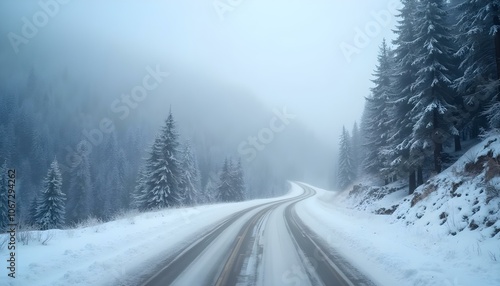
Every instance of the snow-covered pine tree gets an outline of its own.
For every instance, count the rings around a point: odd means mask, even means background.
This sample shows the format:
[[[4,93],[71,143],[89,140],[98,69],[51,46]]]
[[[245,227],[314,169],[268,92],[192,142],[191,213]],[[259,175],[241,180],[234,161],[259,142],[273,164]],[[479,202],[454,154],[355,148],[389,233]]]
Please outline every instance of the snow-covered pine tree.
[[[195,156],[192,151],[190,143],[186,142],[183,147],[181,158],[181,168],[180,166],[182,182],[181,181],[180,190],[183,195],[184,199],[183,204],[188,205],[193,205],[197,204],[201,202],[200,184],[199,179],[199,173],[197,165]]]
[[[366,152],[363,163],[363,167],[366,173],[381,176],[381,170],[386,167],[387,161],[386,157],[381,155],[380,151],[387,146],[388,137],[390,133],[391,128],[389,124],[390,121],[389,110],[390,105],[387,103],[394,97],[392,89],[392,61],[386,41],[383,40],[378,58],[378,65],[374,73],[375,79],[372,81],[376,84],[371,90],[371,96],[366,99],[367,115],[367,122],[364,136],[366,140],[365,144],[367,145]],[[387,178],[383,178],[385,179],[387,183]]]
[[[66,209],[68,223],[77,223],[88,218],[91,213],[92,186],[89,161],[88,156],[82,155],[80,164],[76,165],[71,171],[70,186],[68,190]]]
[[[3,233],[6,229],[7,225],[9,224],[8,219],[8,183],[7,164],[5,160],[0,167],[0,233]]]
[[[146,189],[147,174],[145,170],[145,167],[141,166],[138,171],[137,177],[136,180],[136,185],[131,195],[130,202],[131,200],[131,207],[135,209],[144,210],[143,207],[146,203],[145,199]]]
[[[66,195],[61,191],[62,183],[62,178],[57,161],[55,158],[48,171],[43,183],[43,188],[39,196],[39,203],[36,216],[37,218],[36,224],[43,230],[54,228],[61,228],[65,222],[65,205]]]
[[[499,83],[497,58],[500,47],[499,11],[500,1],[496,0],[483,0],[467,1],[463,0],[456,8],[458,11],[458,21],[459,33],[457,43],[459,44],[459,48],[456,54],[460,57],[461,61],[459,68],[461,72],[461,76],[455,81],[455,86],[463,97],[473,120],[477,121],[476,128],[486,127],[482,115],[486,107],[490,107],[485,112],[491,127],[495,127],[495,115],[500,114],[500,110],[494,111],[497,103],[500,103],[500,98],[494,98],[498,91],[498,87]],[[498,47],[496,47],[496,39],[498,42]],[[500,123],[500,117],[497,122]],[[477,129],[474,133],[478,133]]]
[[[28,216],[27,221],[28,225],[32,226],[33,227],[38,228],[37,223],[38,219],[37,214],[37,209],[39,204],[39,200],[38,196],[35,196],[31,201],[28,211]]]
[[[160,134],[156,138],[154,143],[151,149],[149,157],[146,162],[145,169],[146,175],[144,178],[144,188],[143,201],[139,209],[145,209],[162,208],[176,206],[182,203],[183,198],[178,188],[182,183],[180,175],[178,156],[178,136],[175,125],[175,121],[171,111]]]
[[[393,52],[394,56],[393,83],[394,96],[390,102],[390,119],[389,123],[391,129],[386,148],[381,150],[381,154],[387,157],[389,163],[384,172],[392,176],[408,177],[410,195],[416,187],[416,170],[421,167],[414,164],[410,159],[411,138],[413,130],[413,122],[408,114],[414,107],[410,100],[413,96],[413,92],[411,86],[415,80],[417,71],[416,67],[413,64],[415,57],[412,42],[415,37],[415,14],[417,0],[402,0],[403,5],[398,16],[399,19],[395,30],[396,38],[392,43],[395,47]]]
[[[352,155],[350,143],[351,141],[350,136],[347,130],[343,126],[342,136],[341,134],[340,141],[339,161],[338,168],[338,173],[337,180],[339,188],[343,189],[347,188],[350,184],[354,182],[355,176],[352,159]]]
[[[414,123],[411,150],[411,154],[418,154],[414,160],[423,161],[428,153],[433,152],[434,169],[437,173],[441,172],[443,144],[447,138],[458,134],[453,116],[457,111],[456,102],[451,87],[453,80],[453,60],[451,56],[453,52],[452,37],[448,26],[447,11],[447,5],[445,0],[425,0],[418,2],[415,17],[415,25],[416,31],[415,40],[411,43],[415,59],[413,63],[417,68],[416,78],[410,89],[415,93],[409,102],[414,106],[410,114],[411,118]]]
[[[217,199],[216,197],[217,202],[229,202],[234,201],[234,191],[232,187],[231,176],[231,167],[229,162],[228,159],[225,159],[222,169],[220,173],[219,184],[217,188]]]
[[[234,191],[234,200],[237,201],[243,201],[245,198],[245,190],[244,175],[242,166],[240,158],[235,166],[233,163],[233,168],[231,171],[231,182],[232,188]]]
[[[217,196],[218,191],[217,188],[218,184],[217,183],[215,178],[214,180],[215,175],[209,173],[208,177],[207,182],[204,189],[203,196],[203,202],[201,203],[205,203],[207,204],[216,202],[217,200],[218,194]]]

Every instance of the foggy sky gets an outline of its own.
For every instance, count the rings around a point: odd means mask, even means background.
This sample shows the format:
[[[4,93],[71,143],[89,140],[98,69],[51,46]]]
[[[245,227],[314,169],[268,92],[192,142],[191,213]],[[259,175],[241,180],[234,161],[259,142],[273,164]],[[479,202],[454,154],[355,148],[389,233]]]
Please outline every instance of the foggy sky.
[[[396,1],[379,0],[373,1],[283,0],[204,1],[200,0],[182,1],[72,1],[59,5],[59,9],[28,43],[19,45],[19,52],[15,54],[7,35],[9,31],[22,36],[23,16],[30,21],[35,13],[43,8],[35,0],[13,9],[9,9],[9,0],[0,4],[2,33],[0,58],[4,63],[13,61],[27,68],[34,61],[49,67],[51,61],[62,61],[68,64],[83,60],[88,65],[114,59],[124,65],[124,60],[135,64],[161,62],[174,75],[178,66],[222,83],[248,90],[271,108],[281,108],[286,106],[321,137],[336,145],[342,125],[352,126],[353,122],[360,119],[365,96],[369,95],[370,80],[375,64],[379,45],[383,37],[391,37],[391,30],[395,23],[395,17],[390,17],[388,22],[378,22],[379,31],[371,24],[378,23],[374,12],[387,11],[390,4]],[[366,46],[361,47],[354,42],[358,29],[365,31],[368,26],[376,29],[367,38]],[[340,47],[342,42],[358,49],[359,54],[353,54],[348,61]],[[214,5],[223,3],[221,7],[231,2],[235,4],[220,17]]]

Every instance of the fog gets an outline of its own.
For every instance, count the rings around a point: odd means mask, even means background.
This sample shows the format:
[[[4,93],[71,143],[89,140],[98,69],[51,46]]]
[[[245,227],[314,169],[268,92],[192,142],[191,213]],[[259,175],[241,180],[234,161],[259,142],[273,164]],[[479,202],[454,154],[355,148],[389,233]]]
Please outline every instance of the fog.
[[[55,140],[67,139],[70,145],[76,145],[83,131],[98,127],[101,118],[110,118],[124,134],[140,131],[142,157],[171,109],[176,119],[183,140],[191,140],[195,147],[201,169],[214,170],[220,166],[225,156],[240,157],[244,162],[250,187],[269,189],[260,177],[264,174],[281,179],[308,180],[326,188],[333,186],[335,154],[343,124],[350,129],[355,121],[360,119],[365,98],[369,93],[371,73],[376,64],[378,47],[383,37],[391,37],[391,30],[395,24],[394,5],[398,1],[305,1],[301,0],[249,1],[67,1],[44,1],[1,1],[0,6],[0,73],[5,95],[20,92],[36,77],[33,94],[45,94],[47,99],[57,95],[64,99],[62,105],[43,111],[48,136]],[[141,86],[151,69],[167,75],[142,100],[131,106],[124,103],[123,94],[130,94],[136,86]],[[246,142],[259,135],[264,129],[273,131],[261,148]],[[49,156],[66,157],[65,148],[50,143]],[[11,159],[20,164],[29,158],[20,155]],[[283,121],[278,114],[291,113],[289,122]],[[255,191],[256,196],[271,195],[272,191]],[[51,123],[56,121],[61,126],[58,134]],[[36,105],[25,110],[37,110],[43,107]],[[49,16],[45,19],[38,17],[45,11]],[[202,183],[209,174],[202,171]]]

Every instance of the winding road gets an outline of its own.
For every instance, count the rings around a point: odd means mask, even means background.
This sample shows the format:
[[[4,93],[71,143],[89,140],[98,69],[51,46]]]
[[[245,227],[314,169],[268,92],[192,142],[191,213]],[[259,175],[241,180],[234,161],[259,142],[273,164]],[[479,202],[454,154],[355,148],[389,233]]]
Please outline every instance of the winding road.
[[[300,219],[294,209],[296,204],[315,195],[315,190],[303,184],[299,184],[304,191],[301,195],[248,208],[233,214],[216,225],[184,249],[178,251],[165,260],[164,265],[142,284],[145,286],[184,285],[273,285],[337,285],[341,286],[364,285],[375,285],[349,264],[321,239],[314,235]]]

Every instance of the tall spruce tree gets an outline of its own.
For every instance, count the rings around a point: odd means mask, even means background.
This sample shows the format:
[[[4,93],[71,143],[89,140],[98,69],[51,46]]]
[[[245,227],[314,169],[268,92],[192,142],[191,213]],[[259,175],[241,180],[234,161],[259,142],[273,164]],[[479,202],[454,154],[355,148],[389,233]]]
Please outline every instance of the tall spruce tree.
[[[388,145],[388,138],[391,129],[390,125],[389,104],[390,99],[394,97],[392,89],[392,61],[389,49],[384,39],[380,48],[380,52],[378,58],[378,65],[374,73],[375,79],[373,80],[375,87],[371,89],[371,96],[365,100],[368,114],[365,132],[366,143],[368,147],[363,164],[364,170],[369,174],[381,175],[381,170],[386,166],[387,162],[386,156],[382,156],[380,151]]]
[[[218,196],[218,192],[217,187],[218,187],[217,183],[217,179],[214,179],[215,175],[209,173],[208,177],[207,182],[204,189],[203,196],[203,203],[213,203],[217,201]]]
[[[389,125],[392,126],[386,149],[381,150],[382,154],[387,157],[389,162],[388,169],[384,172],[391,175],[404,177],[408,175],[409,191],[410,195],[416,189],[416,171],[422,167],[410,159],[411,138],[413,130],[413,123],[408,115],[414,107],[410,100],[414,94],[411,87],[416,78],[417,68],[413,63],[415,59],[415,53],[412,43],[415,37],[415,15],[417,0],[402,0],[403,5],[398,16],[398,22],[395,30],[396,38],[393,42],[395,47],[394,52],[393,87],[396,92],[390,102],[390,120]]]
[[[243,168],[241,163],[241,159],[239,159],[236,165],[233,165],[233,170],[231,170],[231,184],[234,191],[234,200],[237,201],[243,201],[245,198],[245,190],[244,175]]]
[[[29,208],[28,213],[28,217],[27,221],[28,225],[29,225],[35,228],[39,228],[39,226],[37,226],[37,222],[39,221],[37,213],[37,209],[39,204],[39,200],[38,196],[36,196],[32,198]]]
[[[457,39],[459,47],[457,54],[461,60],[459,68],[461,72],[461,76],[455,81],[455,86],[462,96],[464,96],[464,101],[472,119],[478,121],[474,128],[486,127],[485,122],[487,118],[491,127],[500,127],[500,104],[500,97],[495,97],[498,93],[500,67],[498,67],[500,61],[499,57],[500,51],[500,25],[498,8],[500,5],[500,1],[496,0],[477,0],[473,1],[462,1],[456,8],[458,11],[458,21],[459,33]],[[478,130],[474,130],[474,135],[478,135]]]
[[[220,173],[219,182],[217,189],[217,196],[216,200],[219,202],[231,202],[235,200],[234,195],[234,190],[232,184],[231,167],[232,167],[228,159],[225,159],[222,169]]]
[[[57,161],[55,158],[48,171],[43,183],[43,188],[39,196],[39,203],[36,216],[37,218],[36,224],[43,230],[55,228],[61,228],[65,222],[65,204],[66,196],[62,191],[62,178]]]
[[[339,165],[338,163],[338,174],[337,179],[339,188],[343,189],[347,188],[350,184],[354,182],[355,176],[352,159],[352,155],[350,143],[351,141],[350,136],[347,130],[343,126],[343,131],[340,140]]]
[[[180,175],[178,156],[178,135],[176,130],[175,121],[171,111],[161,132],[157,136],[151,150],[145,166],[145,174],[143,178],[143,191],[140,208],[141,209],[165,208],[179,205],[184,200],[178,187],[183,184]]]
[[[147,174],[144,167],[142,166],[141,166],[138,171],[135,187],[133,191],[130,195],[131,207],[135,209],[144,210],[144,206],[146,205],[146,186]]]
[[[192,152],[190,143],[186,142],[183,147],[181,158],[181,164],[180,168],[182,181],[181,180],[180,190],[184,197],[183,204],[188,205],[193,205],[197,204],[201,202],[201,198],[199,177],[199,173],[194,153]]]
[[[457,112],[456,103],[451,87],[453,80],[453,61],[451,57],[453,53],[452,38],[448,25],[447,12],[447,5],[445,0],[424,0],[418,2],[415,17],[415,24],[416,32],[415,39],[412,44],[415,55],[414,65],[418,68],[415,81],[411,87],[414,94],[409,102],[414,106],[410,114],[411,118],[414,123],[411,150],[415,154],[419,154],[415,158],[419,163],[424,161],[428,152],[433,152],[434,172],[440,173],[442,168],[442,160],[443,144],[448,137],[459,134],[453,116]]]

